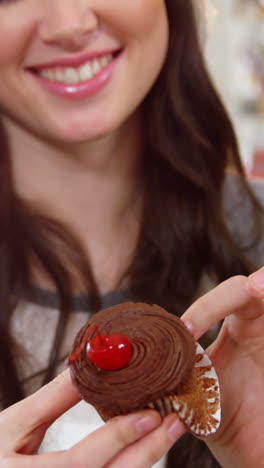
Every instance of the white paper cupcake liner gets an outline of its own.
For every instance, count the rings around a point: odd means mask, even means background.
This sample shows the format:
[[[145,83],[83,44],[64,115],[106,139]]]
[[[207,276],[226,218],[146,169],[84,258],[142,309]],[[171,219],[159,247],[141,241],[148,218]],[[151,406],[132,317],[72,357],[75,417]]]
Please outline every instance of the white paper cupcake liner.
[[[158,410],[163,417],[172,412],[176,412],[180,419],[195,436],[201,437],[205,437],[216,432],[219,427],[221,419],[220,392],[218,377],[209,358],[198,342],[197,342],[195,363],[192,371],[189,377],[184,383],[180,385],[176,395],[166,396],[148,404],[148,407]]]

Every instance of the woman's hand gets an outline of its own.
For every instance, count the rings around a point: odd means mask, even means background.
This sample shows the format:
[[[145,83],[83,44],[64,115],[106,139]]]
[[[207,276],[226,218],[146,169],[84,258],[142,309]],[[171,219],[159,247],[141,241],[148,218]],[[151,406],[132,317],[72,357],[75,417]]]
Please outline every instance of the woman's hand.
[[[67,451],[56,452],[41,454],[36,453],[48,427],[61,415],[80,400],[79,396],[71,381],[69,371],[67,370],[37,392],[24,400],[8,408],[0,413],[0,468],[104,468],[149,468],[162,457],[185,431],[184,427],[179,421],[175,415],[170,415],[162,421],[156,411],[147,410],[120,417],[113,419],[91,434]]]
[[[215,435],[206,439],[207,444],[218,460],[224,468],[259,468],[264,467],[264,332],[264,267],[248,277],[238,276],[229,279],[196,301],[184,314],[182,318],[193,334],[195,339],[197,339],[220,320],[225,319],[219,335],[213,344],[208,348],[207,352],[210,357],[219,376],[222,402],[222,421],[219,429]]]

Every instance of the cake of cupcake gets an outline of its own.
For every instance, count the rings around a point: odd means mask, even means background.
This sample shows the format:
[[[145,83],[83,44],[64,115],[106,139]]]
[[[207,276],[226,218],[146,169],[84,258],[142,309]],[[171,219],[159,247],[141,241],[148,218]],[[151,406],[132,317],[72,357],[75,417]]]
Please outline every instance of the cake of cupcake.
[[[162,417],[172,412],[176,412],[189,431],[200,437],[205,437],[215,432],[220,424],[221,415],[219,382],[215,371],[209,358],[199,344],[195,342],[191,334],[180,319],[159,306],[142,303],[130,303],[116,305],[96,313],[79,332],[75,339],[72,353],[68,359],[72,378],[82,398],[94,406],[104,421],[118,415],[149,407],[158,410]]]

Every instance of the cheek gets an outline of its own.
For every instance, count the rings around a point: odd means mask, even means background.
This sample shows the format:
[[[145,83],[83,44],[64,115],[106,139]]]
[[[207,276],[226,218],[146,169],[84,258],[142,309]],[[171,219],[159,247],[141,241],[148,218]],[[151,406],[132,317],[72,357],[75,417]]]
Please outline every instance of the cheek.
[[[149,34],[155,27],[155,29],[165,23],[166,23],[166,11],[165,4],[163,0],[133,0],[132,4],[128,9],[126,6],[126,12],[125,16],[126,20],[126,25],[128,29],[133,28],[140,34],[143,33]]]
[[[125,38],[125,30],[127,31],[128,42],[131,46],[130,50],[131,56],[131,63],[133,63],[133,57],[136,57],[135,62],[139,67],[134,71],[141,82],[147,81],[149,85],[153,84],[162,67],[167,53],[169,34],[168,20],[165,5],[163,0],[133,0],[133,5],[131,15],[126,15],[126,21],[124,33]],[[134,7],[136,3],[138,8]]]
[[[112,24],[113,30],[113,34],[117,33],[127,50],[128,66],[130,63],[130,73],[135,74],[135,78],[138,86],[146,80],[152,81],[156,78],[161,69],[167,53],[169,34],[168,18],[164,0],[136,0],[126,3],[125,8],[117,5],[117,0],[112,0],[114,6],[111,13],[112,17],[108,24]]]
[[[162,45],[162,41],[167,40],[168,30],[168,25],[167,14],[165,4],[165,0],[143,0],[123,1],[120,5],[120,0],[107,0],[107,4],[104,0],[104,7],[100,13],[105,23],[110,25],[112,35],[119,35],[122,42],[122,40],[141,42],[142,44],[155,37],[160,40],[160,44]],[[155,46],[153,43],[153,51]]]
[[[18,52],[20,41],[20,35],[18,32],[10,31],[8,33],[8,41],[5,45],[5,47],[1,47],[0,52],[0,67],[11,64],[14,64],[14,60],[18,58],[19,52]],[[5,33],[5,28],[1,29],[2,27],[1,22],[0,25],[0,40],[1,44],[5,43],[4,38],[5,36],[6,38],[7,30]],[[5,71],[2,67],[1,69],[1,75]]]
[[[16,18],[18,17],[13,14],[11,19],[8,15],[3,15],[2,18],[0,13],[0,43],[5,46],[0,48],[0,66],[9,65],[15,67],[19,67],[23,66],[23,62],[27,48],[32,36],[32,27],[31,22],[28,17],[27,21],[23,20],[17,21]],[[6,70],[2,69],[1,73]],[[19,15],[18,18],[22,18]]]

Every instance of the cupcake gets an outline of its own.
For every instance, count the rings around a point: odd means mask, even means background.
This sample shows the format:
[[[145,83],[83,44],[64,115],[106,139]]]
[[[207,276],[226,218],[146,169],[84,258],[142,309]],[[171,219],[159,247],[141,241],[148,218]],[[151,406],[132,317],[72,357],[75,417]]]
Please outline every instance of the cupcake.
[[[159,306],[142,303],[124,303],[103,310],[95,314],[79,332],[75,339],[72,353],[68,360],[72,378],[82,398],[94,406],[104,421],[116,416],[145,408],[152,408],[158,410],[162,417],[172,412],[176,412],[189,431],[198,437],[205,437],[215,432],[220,424],[220,394],[218,378],[210,360],[200,345],[194,341],[191,334],[180,319]]]

